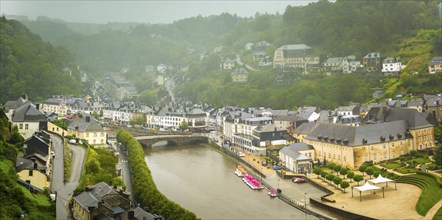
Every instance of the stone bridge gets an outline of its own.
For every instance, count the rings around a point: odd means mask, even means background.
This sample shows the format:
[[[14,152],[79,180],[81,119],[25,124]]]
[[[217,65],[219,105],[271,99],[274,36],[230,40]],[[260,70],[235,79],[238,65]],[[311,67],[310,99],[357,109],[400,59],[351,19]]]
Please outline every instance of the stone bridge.
[[[143,147],[152,147],[152,145],[158,142],[163,141],[167,141],[167,145],[170,146],[195,145],[194,144],[208,143],[209,140],[207,136],[201,135],[155,135],[153,136],[143,136],[135,137],[136,140],[140,142]]]

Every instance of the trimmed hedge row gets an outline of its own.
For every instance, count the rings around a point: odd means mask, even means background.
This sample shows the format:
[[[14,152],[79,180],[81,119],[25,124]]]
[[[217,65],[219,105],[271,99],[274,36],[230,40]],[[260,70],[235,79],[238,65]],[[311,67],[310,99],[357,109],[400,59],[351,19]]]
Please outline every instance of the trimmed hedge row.
[[[131,134],[121,128],[117,134],[117,141],[123,144],[128,152],[128,157],[131,170],[133,193],[138,203],[143,207],[148,207],[149,212],[161,215],[166,219],[197,219],[196,215],[188,210],[185,209],[179,205],[165,197],[157,188],[154,182],[149,169],[144,159],[144,152],[141,145]]]

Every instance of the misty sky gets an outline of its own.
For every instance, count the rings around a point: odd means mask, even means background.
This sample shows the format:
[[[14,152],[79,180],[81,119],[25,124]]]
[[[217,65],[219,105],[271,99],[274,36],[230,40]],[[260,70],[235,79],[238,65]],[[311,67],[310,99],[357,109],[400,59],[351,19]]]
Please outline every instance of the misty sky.
[[[254,16],[256,12],[274,14],[277,12],[282,15],[288,5],[295,6],[302,5],[306,5],[310,2],[318,0],[296,0],[292,1],[266,0],[226,0],[222,1],[210,0],[201,0],[197,1],[183,0],[174,0],[152,1],[148,0],[128,1],[93,1],[79,0],[75,1],[51,0],[48,1],[38,0],[27,1],[23,0],[0,0],[0,11],[2,15],[24,15],[34,20],[37,16],[44,16],[61,19],[66,21],[92,23],[123,22],[164,23],[169,23],[181,19],[199,15],[206,16],[215,14],[218,15],[224,12],[237,15],[241,17],[249,17]]]

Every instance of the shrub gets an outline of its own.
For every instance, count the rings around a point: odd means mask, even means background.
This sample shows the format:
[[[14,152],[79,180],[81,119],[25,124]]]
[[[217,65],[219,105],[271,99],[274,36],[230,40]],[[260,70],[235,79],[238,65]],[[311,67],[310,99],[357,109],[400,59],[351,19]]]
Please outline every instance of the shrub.
[[[370,177],[370,179],[372,174],[373,176],[374,171],[372,167],[368,167],[365,169],[365,173],[367,173]]]
[[[360,184],[358,183],[364,179],[363,176],[358,174],[359,175],[355,175],[353,178],[354,181],[357,182],[358,186]]]
[[[343,190],[344,188],[344,193],[345,191],[345,189],[349,187],[349,183],[346,181],[342,181],[340,184],[340,186]]]
[[[350,180],[351,182],[355,174],[353,171],[349,171],[347,174],[347,178],[351,179]]]

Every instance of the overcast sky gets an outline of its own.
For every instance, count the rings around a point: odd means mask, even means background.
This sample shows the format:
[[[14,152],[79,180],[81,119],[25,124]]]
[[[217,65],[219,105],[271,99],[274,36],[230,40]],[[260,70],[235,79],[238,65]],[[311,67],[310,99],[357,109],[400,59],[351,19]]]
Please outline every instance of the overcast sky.
[[[0,11],[2,15],[24,15],[34,20],[37,16],[44,16],[61,19],[66,21],[92,23],[123,22],[164,23],[171,23],[174,21],[200,15],[204,16],[213,15],[218,15],[224,12],[237,15],[241,17],[249,17],[254,16],[256,12],[274,14],[283,14],[288,5],[295,6],[302,5],[306,5],[310,2],[318,0],[296,0],[292,1],[272,0],[226,0],[222,1],[210,0],[201,0],[197,1],[183,0],[173,0],[153,1],[149,0],[127,1],[107,1],[103,0],[95,1],[80,0],[74,1],[52,0],[47,1],[39,0],[33,0],[29,1],[21,0],[0,0]]]

